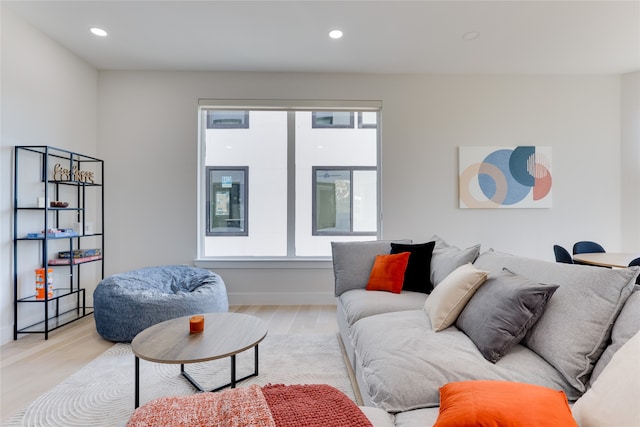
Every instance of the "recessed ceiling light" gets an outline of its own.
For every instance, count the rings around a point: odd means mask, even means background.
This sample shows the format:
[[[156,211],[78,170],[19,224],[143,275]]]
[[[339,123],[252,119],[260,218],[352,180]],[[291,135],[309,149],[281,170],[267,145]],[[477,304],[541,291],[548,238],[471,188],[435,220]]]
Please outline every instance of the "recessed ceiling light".
[[[100,28],[96,27],[91,27],[93,28],[90,28],[91,33],[97,36],[103,37],[107,36],[108,33],[104,30]]]
[[[466,33],[462,35],[463,40],[473,40],[477,39],[480,35],[479,32],[475,31],[471,31]]]
[[[343,32],[339,30],[333,30],[329,32],[329,37],[333,39],[338,39],[342,37],[343,36]]]

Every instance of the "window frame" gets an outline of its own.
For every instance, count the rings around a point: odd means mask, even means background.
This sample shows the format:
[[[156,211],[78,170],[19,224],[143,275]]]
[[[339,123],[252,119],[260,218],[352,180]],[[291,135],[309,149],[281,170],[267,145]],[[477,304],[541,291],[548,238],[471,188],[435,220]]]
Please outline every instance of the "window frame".
[[[354,227],[353,211],[354,207],[353,179],[354,175],[354,171],[377,171],[377,166],[312,166],[312,236],[375,236],[378,232],[363,232],[353,231]],[[317,216],[318,212],[317,207],[317,171],[319,170],[349,171],[349,181],[350,185],[349,192],[349,220],[350,230],[347,232],[340,232],[336,231],[330,232],[317,230]]]
[[[213,110],[207,111],[206,118],[206,129],[249,129],[249,110],[236,110],[230,109],[228,110]],[[228,123],[216,124],[214,117],[215,113],[220,111],[229,112],[236,111],[239,113],[244,113],[242,121],[239,123]]]
[[[249,228],[249,211],[248,207],[249,203],[249,166],[243,166],[233,167],[231,166],[206,166],[206,221],[205,236],[248,236]],[[211,231],[211,224],[210,224],[212,204],[211,195],[212,195],[211,186],[212,185],[211,178],[212,173],[217,171],[242,172],[244,182],[241,190],[243,199],[243,216],[239,219],[244,221],[244,226],[242,231]]]
[[[377,122],[374,124],[363,122],[363,112],[361,111],[359,112],[358,113],[358,128],[361,129],[377,129],[378,127]]]
[[[292,114],[298,111],[347,111],[355,112],[360,111],[375,112],[378,116],[378,130],[376,134],[376,150],[377,210],[376,214],[377,228],[375,239],[382,239],[382,180],[381,137],[380,126],[382,114],[382,102],[378,100],[346,100],[262,99],[258,100],[242,99],[218,99],[200,98],[197,105],[198,119],[197,181],[197,243],[195,265],[207,268],[233,268],[237,267],[248,268],[313,268],[319,262],[327,268],[331,267],[331,256],[300,256],[290,252],[285,256],[231,256],[205,255],[206,203],[204,194],[206,183],[205,171],[206,149],[206,111],[215,109],[226,110],[268,111],[273,110],[285,110]],[[287,191],[290,196],[289,203],[295,203],[295,179],[290,176]],[[295,241],[295,236],[291,236],[290,243]],[[293,159],[294,154],[290,152],[289,157]],[[295,128],[290,128],[291,132],[295,133]],[[293,205],[291,209],[295,212]]]
[[[320,110],[318,111],[312,111],[312,115],[311,120],[313,129],[354,129],[354,111],[336,111]],[[329,124],[323,123],[319,121],[319,113],[349,113],[349,124]]]

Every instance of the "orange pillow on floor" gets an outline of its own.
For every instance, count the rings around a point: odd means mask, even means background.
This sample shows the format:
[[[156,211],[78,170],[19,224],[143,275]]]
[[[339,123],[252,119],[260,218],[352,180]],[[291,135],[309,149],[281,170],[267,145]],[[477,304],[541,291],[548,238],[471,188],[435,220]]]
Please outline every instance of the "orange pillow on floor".
[[[397,254],[381,255],[377,255],[374,262],[366,288],[366,290],[387,291],[395,293],[400,293],[402,289],[404,280],[404,276],[408,263],[410,252],[404,252]]]
[[[538,426],[561,427],[579,427],[573,418],[564,392],[537,385],[505,381],[478,380],[478,381],[451,382],[440,388],[440,412],[434,427],[527,427]]]

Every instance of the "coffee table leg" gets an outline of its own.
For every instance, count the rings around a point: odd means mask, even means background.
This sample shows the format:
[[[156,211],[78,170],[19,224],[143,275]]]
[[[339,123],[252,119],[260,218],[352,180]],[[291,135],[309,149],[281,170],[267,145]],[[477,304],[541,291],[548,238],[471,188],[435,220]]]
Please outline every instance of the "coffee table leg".
[[[235,388],[236,386],[236,355],[232,355],[231,358],[231,377],[230,388]]]
[[[258,374],[259,359],[258,356],[258,345],[255,346],[254,363],[254,376],[257,376]]]
[[[254,372],[241,378],[237,378],[236,361],[236,355],[230,355],[230,383],[221,386],[208,391],[212,392],[216,392],[228,387],[235,388],[238,382],[243,381],[254,376],[257,376],[259,371],[259,355],[258,344],[254,348]],[[198,391],[205,392],[201,385],[185,370],[185,365],[181,363],[180,371],[181,375],[187,379]]]
[[[137,408],[139,407],[139,357],[135,356],[135,396],[134,407]]]

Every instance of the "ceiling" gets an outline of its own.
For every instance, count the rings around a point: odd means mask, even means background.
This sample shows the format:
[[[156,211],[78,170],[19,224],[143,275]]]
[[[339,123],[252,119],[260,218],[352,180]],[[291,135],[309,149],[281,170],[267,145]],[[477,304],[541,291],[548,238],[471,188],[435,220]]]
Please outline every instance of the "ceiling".
[[[395,73],[617,74],[640,70],[640,1],[397,1],[111,1],[2,1],[2,5],[98,69],[135,70],[187,70]],[[101,39],[88,32],[91,26],[103,27],[110,35]],[[338,40],[329,39],[328,31],[341,28],[345,36]],[[466,40],[464,34],[477,31],[479,38]]]

